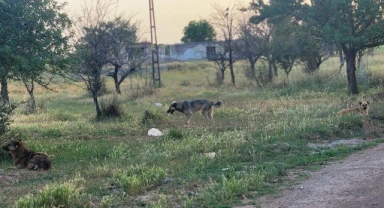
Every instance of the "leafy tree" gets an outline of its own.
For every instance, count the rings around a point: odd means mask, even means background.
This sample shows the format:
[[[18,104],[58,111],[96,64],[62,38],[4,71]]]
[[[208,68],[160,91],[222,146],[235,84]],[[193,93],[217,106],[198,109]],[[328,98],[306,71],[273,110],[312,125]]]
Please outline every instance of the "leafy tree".
[[[334,44],[337,48],[342,50],[345,56],[347,68],[346,69],[348,81],[348,92],[352,94],[358,94],[358,89],[356,75],[356,59],[359,51],[364,51],[370,48],[379,46],[384,44],[384,0],[311,0],[309,4],[305,4],[303,0],[271,0],[269,5],[265,4],[262,0],[258,0],[257,2],[253,2],[253,6],[259,9],[260,13],[251,19],[252,21],[259,22],[265,19],[269,19],[272,21],[278,21],[285,17],[291,17],[301,22],[311,28],[311,34],[320,39],[326,44]]]
[[[51,0],[37,0],[33,1],[25,0],[14,1],[10,0],[2,0],[0,3],[0,24],[2,29],[0,29],[0,42],[0,61],[1,75],[2,97],[5,102],[9,102],[7,83],[9,79],[20,80],[24,82],[30,96],[32,111],[34,111],[35,103],[33,94],[34,86],[34,82],[47,87],[47,83],[45,78],[46,72],[60,74],[66,70],[63,57],[68,50],[68,40],[71,34],[67,31],[71,26],[71,22],[65,13],[62,11],[65,4],[59,4],[55,1]]]
[[[106,38],[106,33],[105,24],[88,27],[84,27],[84,36],[76,43],[75,47],[76,51],[74,55],[75,59],[77,59],[77,72],[80,78],[84,81],[86,90],[91,94],[96,110],[96,117],[101,119],[102,115],[98,99],[98,95],[103,83],[101,75],[103,71],[103,67],[107,64],[108,56],[108,51],[110,44]]]
[[[111,25],[107,23],[113,10],[112,8],[116,8],[118,1],[116,0],[96,0],[82,6],[79,18],[80,20],[76,26],[76,34],[79,36],[77,41],[74,45],[75,50],[71,58],[73,61],[74,69],[85,85],[85,89],[91,94],[96,111],[96,118],[99,119],[103,116],[102,113],[99,102],[99,93],[104,83],[102,77],[104,67],[108,64],[109,59],[113,42],[109,37],[110,27]]]
[[[184,36],[182,37],[181,41],[185,43],[192,42],[199,42],[214,41],[216,36],[216,33],[214,29],[210,23],[206,20],[202,20],[198,21],[190,21],[188,25],[183,29]]]
[[[236,53],[243,59],[248,60],[250,67],[250,76],[255,79],[256,75],[256,62],[262,57],[263,53],[261,47],[262,42],[264,38],[265,32],[262,24],[253,24],[249,23],[249,19],[252,14],[250,10],[244,7],[240,9],[241,12],[239,16],[239,34],[238,43],[235,47]]]
[[[275,53],[276,61],[278,65],[282,68],[286,75],[288,82],[288,77],[293,68],[294,64],[299,58],[301,54],[301,51],[299,47],[300,36],[299,35],[300,31],[299,30],[300,27],[293,21],[287,18],[279,24],[276,27],[273,38],[274,47],[276,48]]]
[[[109,76],[113,78],[115,86],[115,89],[118,94],[121,94],[120,86],[123,81],[133,72],[139,68],[141,68],[141,65],[146,61],[147,57],[137,45],[139,39],[137,34],[138,30],[137,24],[132,24],[130,20],[126,20],[121,17],[116,17],[113,21],[109,21],[101,24],[105,25],[106,32],[106,36],[104,38],[110,39],[109,52],[107,60],[108,63],[113,66],[114,69],[108,70],[107,76]]]

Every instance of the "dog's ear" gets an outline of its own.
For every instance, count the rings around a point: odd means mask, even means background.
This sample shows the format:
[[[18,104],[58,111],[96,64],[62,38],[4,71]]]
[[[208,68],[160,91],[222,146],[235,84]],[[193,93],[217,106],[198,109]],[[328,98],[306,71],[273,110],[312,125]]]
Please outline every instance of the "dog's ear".
[[[360,105],[363,103],[360,101],[359,104]]]
[[[367,104],[371,104],[368,102],[367,100]]]

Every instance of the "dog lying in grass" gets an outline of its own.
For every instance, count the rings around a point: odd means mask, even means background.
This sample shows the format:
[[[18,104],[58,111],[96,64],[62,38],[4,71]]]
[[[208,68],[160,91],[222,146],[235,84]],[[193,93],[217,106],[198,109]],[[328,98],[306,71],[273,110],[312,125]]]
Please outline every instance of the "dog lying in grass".
[[[51,165],[51,161],[48,155],[47,155],[43,153],[39,153],[29,150],[25,145],[20,139],[16,139],[16,140],[10,142],[2,148],[6,151],[7,151],[11,152],[14,164],[17,169],[23,169],[25,168],[29,170],[37,170],[41,169],[46,170],[50,169]]]
[[[214,120],[213,117],[213,111],[214,107],[219,108],[223,106],[223,102],[222,101],[212,102],[208,100],[203,99],[199,99],[195,100],[189,100],[173,101],[170,105],[168,111],[167,109],[167,113],[173,114],[174,110],[182,113],[186,115],[187,119],[186,123],[184,127],[189,127],[191,117],[197,112],[198,112],[200,109],[203,116],[208,119]]]
[[[355,108],[344,109],[340,110],[337,114],[339,116],[351,113],[357,113],[361,115],[368,115],[369,107],[369,102],[367,101],[363,101],[365,102],[359,102],[359,107]]]

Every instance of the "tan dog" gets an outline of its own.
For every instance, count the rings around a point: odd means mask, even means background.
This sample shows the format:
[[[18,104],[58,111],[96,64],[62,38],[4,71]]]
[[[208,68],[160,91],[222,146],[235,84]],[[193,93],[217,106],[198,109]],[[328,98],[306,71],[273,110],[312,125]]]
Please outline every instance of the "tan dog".
[[[361,115],[368,115],[369,107],[369,102],[365,101],[363,102],[359,102],[359,107],[355,108],[345,109],[340,110],[337,114],[339,116],[344,115],[350,113],[357,113]]]
[[[2,148],[6,151],[10,151],[11,152],[14,164],[17,169],[21,169],[25,168],[29,170],[37,170],[41,169],[48,170],[51,166],[51,161],[48,155],[47,155],[43,153],[37,153],[28,149],[22,141],[18,139],[14,140],[16,141],[12,141]]]
[[[196,100],[188,100],[174,101],[171,103],[167,112],[171,114],[175,111],[181,112],[187,116],[187,120],[185,126],[185,127],[189,127],[191,117],[197,112],[198,112],[200,109],[202,114],[205,118],[213,120],[213,111],[214,107],[218,108],[222,107],[223,103],[222,101],[213,102],[203,99],[200,99]]]

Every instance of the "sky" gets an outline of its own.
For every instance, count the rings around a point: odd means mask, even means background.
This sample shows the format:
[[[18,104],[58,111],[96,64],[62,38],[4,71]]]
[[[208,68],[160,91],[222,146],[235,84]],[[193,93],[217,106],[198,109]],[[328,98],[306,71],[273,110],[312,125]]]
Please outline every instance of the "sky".
[[[156,31],[158,44],[168,44],[179,43],[183,35],[183,30],[185,26],[187,26],[190,21],[195,20],[208,19],[212,11],[214,4],[220,4],[224,7],[232,5],[235,2],[240,0],[153,0],[154,4],[154,8],[156,25]],[[136,14],[134,20],[141,21],[145,33],[142,38],[145,40],[150,41],[150,28],[149,5],[149,0],[120,0],[117,9],[117,14],[122,14],[128,16],[131,14]],[[88,4],[96,0],[55,0],[61,3],[66,2],[68,3],[66,9],[69,14],[79,10],[84,4]]]

